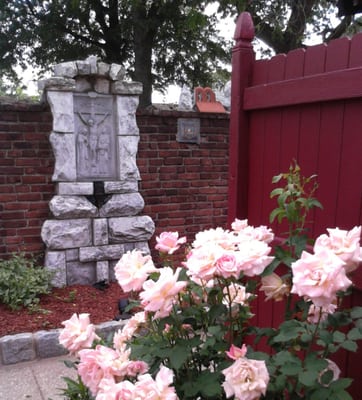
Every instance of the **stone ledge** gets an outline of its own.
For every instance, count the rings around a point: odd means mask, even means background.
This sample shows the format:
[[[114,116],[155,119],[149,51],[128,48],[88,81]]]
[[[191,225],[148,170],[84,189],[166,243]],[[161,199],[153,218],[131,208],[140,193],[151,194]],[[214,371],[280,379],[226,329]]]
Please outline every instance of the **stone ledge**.
[[[58,339],[61,328],[48,331],[40,331],[33,333],[23,333],[12,335],[7,335],[0,338],[0,365],[5,365],[16,364],[21,362],[32,361],[38,359],[47,358],[65,355],[68,353],[66,349],[58,343]],[[111,321],[100,324],[96,326],[96,333],[105,340],[108,336],[124,326],[125,321]]]

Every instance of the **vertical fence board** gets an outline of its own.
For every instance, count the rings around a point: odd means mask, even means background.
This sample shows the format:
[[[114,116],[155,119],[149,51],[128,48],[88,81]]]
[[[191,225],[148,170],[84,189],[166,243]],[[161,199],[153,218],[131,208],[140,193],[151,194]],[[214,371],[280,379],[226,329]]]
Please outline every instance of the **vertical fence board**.
[[[299,77],[303,76],[304,70],[304,64],[305,50],[303,49],[297,49],[292,51],[287,54],[287,58],[285,64],[285,79],[290,79]]]
[[[325,61],[326,47],[325,43],[320,45],[312,46],[306,49],[305,57],[304,70],[304,76],[316,74],[324,72],[325,66]]]
[[[350,68],[358,67],[362,65],[362,33],[353,36],[351,40],[350,46],[349,65]]]
[[[348,66],[349,60],[349,56],[350,40],[346,37],[340,39],[334,40],[330,42],[327,48],[326,58],[325,71],[332,71],[344,69]]]

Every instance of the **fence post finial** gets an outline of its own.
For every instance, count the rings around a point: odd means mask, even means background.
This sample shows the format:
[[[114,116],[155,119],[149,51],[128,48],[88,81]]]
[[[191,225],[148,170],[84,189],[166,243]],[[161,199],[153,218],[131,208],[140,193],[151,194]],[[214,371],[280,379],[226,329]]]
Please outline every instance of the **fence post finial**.
[[[250,42],[254,39],[255,34],[255,30],[252,18],[249,12],[242,12],[239,16],[236,23],[236,26],[234,34],[234,40],[237,42],[241,41],[242,42],[248,42],[251,46]]]

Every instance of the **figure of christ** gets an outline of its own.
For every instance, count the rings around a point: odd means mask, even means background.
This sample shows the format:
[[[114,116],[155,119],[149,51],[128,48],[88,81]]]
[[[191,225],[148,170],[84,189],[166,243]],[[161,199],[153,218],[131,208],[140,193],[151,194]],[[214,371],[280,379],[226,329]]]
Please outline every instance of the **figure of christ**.
[[[89,156],[88,161],[90,161],[91,167],[95,167],[97,163],[98,129],[98,127],[102,124],[109,114],[109,113],[104,114],[100,120],[97,123],[95,119],[92,115],[89,117],[85,117],[81,112],[77,112],[82,122],[87,126],[88,130],[88,141],[87,143]]]

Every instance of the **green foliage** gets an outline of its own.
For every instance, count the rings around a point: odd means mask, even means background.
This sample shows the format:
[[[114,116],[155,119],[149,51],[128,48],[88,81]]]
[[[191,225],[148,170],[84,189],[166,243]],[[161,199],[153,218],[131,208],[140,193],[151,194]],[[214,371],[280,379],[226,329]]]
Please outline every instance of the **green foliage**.
[[[37,267],[33,259],[28,259],[22,254],[14,255],[10,260],[0,260],[0,301],[14,310],[18,309],[23,306],[30,308],[34,308],[39,303],[39,296],[50,292],[51,287],[50,283],[52,276],[51,272],[40,267]]]
[[[115,0],[104,2],[96,0],[52,1],[47,2],[36,0],[15,0],[10,2],[0,0],[0,19],[1,23],[0,40],[0,70],[11,71],[17,63],[25,67],[26,62],[36,65],[44,70],[49,70],[51,65],[58,62],[81,59],[91,55],[97,55],[106,62],[123,64],[132,78],[145,84],[143,98],[150,100],[152,86],[160,90],[172,83],[187,83],[193,86],[202,85],[211,85],[214,73],[224,69],[223,64],[230,62],[231,39],[228,44],[217,32],[215,15],[205,15],[205,8],[211,1],[182,0],[168,1],[157,1]]]
[[[328,42],[347,33],[351,36],[362,29],[358,21],[350,17],[338,17],[337,0],[322,0],[300,1],[275,0],[271,1],[267,0],[252,1],[244,0],[219,0],[220,10],[224,12],[232,12],[236,9],[238,13],[245,11],[251,12],[255,25],[256,37],[266,44],[270,49],[276,53],[286,53],[291,50],[302,47],[305,42],[313,37],[314,41],[320,42]]]

